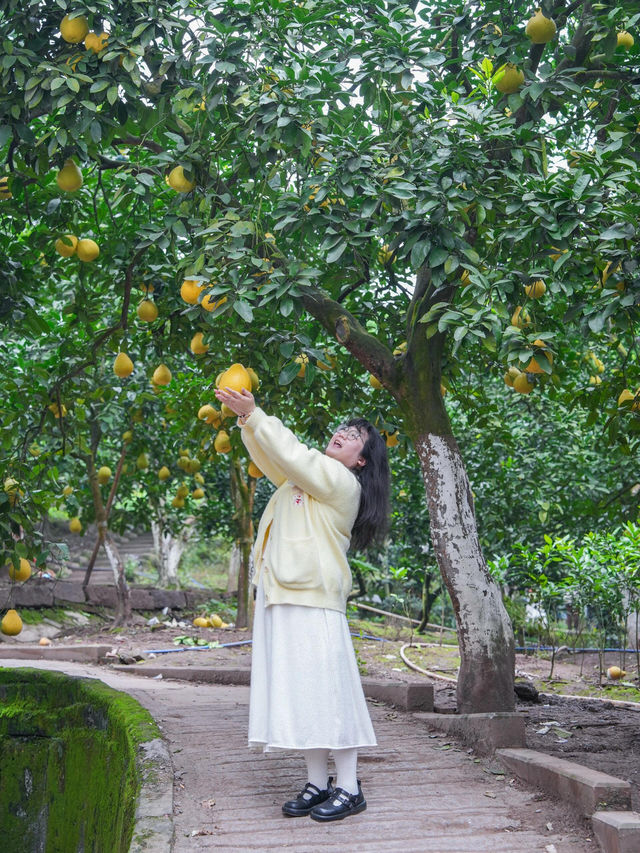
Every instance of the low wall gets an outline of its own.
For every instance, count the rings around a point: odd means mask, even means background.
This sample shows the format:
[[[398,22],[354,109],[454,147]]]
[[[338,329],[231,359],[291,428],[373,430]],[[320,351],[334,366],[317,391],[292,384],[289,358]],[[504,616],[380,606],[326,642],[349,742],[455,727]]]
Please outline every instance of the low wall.
[[[150,714],[131,697],[112,689],[95,679],[73,678],[60,673],[31,669],[0,669],[0,824],[2,828],[2,850],[91,850],[124,853],[129,850],[134,827],[140,782],[136,758],[141,745],[159,738],[158,728]]]

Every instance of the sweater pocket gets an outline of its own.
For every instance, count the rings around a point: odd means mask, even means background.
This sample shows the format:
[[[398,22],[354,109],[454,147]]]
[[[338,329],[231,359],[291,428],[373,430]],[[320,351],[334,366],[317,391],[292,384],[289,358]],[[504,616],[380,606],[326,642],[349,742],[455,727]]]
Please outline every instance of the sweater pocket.
[[[319,568],[317,545],[314,537],[309,537],[298,539],[290,539],[283,536],[279,542],[279,547],[274,548],[273,558],[271,568],[273,576],[277,583],[284,587],[292,589],[311,589],[320,585]]]

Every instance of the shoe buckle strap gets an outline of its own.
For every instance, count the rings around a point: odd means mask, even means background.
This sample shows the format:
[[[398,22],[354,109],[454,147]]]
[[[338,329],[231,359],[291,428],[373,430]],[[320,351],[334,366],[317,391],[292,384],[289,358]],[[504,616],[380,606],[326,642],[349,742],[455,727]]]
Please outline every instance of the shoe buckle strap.
[[[350,794],[344,790],[340,789],[332,795],[332,799],[340,801],[344,805],[350,807],[354,805],[355,800],[355,796]]]
[[[314,796],[319,795],[322,793],[319,788],[312,783],[308,782],[304,788],[301,792],[299,796],[303,797],[305,793],[309,793]]]

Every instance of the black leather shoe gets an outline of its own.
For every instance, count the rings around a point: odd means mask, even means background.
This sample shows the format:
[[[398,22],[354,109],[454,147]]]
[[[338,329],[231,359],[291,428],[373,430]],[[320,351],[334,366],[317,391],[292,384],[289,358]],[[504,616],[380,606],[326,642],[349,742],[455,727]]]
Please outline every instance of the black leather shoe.
[[[310,817],[315,820],[324,822],[344,819],[346,817],[362,811],[366,809],[366,802],[361,789],[360,780],[358,780],[358,793],[354,795],[339,787],[335,788],[325,803],[314,807],[310,812]]]
[[[296,799],[285,802],[282,807],[282,810],[285,815],[295,817],[308,815],[314,807],[326,801],[332,795],[333,791],[332,785],[333,777],[328,777],[327,789],[321,790],[311,783],[307,783]],[[305,798],[304,794],[310,794],[311,796]]]

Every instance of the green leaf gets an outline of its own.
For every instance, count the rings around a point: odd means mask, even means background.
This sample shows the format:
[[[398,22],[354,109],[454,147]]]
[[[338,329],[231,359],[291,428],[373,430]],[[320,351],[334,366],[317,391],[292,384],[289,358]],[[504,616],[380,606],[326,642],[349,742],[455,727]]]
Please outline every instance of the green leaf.
[[[250,304],[244,300],[240,299],[236,299],[233,304],[233,308],[246,323],[251,323],[253,319],[253,310]]]
[[[300,365],[296,362],[291,362],[284,367],[279,374],[278,381],[280,385],[289,385],[297,375],[300,369]]]

